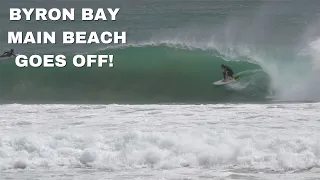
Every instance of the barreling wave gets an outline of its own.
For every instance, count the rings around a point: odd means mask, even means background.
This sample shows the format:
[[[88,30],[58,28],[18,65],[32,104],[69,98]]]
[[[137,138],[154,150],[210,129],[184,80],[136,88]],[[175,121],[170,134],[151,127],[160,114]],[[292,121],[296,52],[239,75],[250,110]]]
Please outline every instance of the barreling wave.
[[[248,101],[260,101],[265,99],[269,91],[269,82],[267,74],[263,72],[260,66],[245,58],[241,59],[229,59],[218,53],[218,51],[207,51],[203,50],[169,46],[165,44],[159,44],[157,45],[145,45],[120,47],[98,51],[97,54],[111,54],[115,55],[113,69],[106,66],[102,68],[95,67],[89,68],[77,68],[73,67],[71,62],[64,68],[17,68],[13,60],[2,61],[0,68],[0,99],[4,102],[35,102],[56,103],[60,102],[65,103],[74,102],[79,103],[204,103],[225,102]],[[226,86],[215,86],[211,83],[222,78],[221,70],[220,66],[222,63],[232,67],[236,74],[241,75],[238,83]],[[71,54],[66,61],[71,61]]]

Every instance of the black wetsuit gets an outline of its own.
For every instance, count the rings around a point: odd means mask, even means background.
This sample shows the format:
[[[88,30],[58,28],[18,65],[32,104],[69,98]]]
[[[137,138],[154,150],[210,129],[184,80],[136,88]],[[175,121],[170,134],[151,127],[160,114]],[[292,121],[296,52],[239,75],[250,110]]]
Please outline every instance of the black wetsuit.
[[[230,67],[226,66],[224,67],[225,69],[223,73],[224,79],[226,79],[226,72],[228,76],[233,77],[234,73],[232,69]]]
[[[15,56],[15,54],[9,51],[9,52],[2,53],[4,54],[0,56],[1,57],[8,57]]]

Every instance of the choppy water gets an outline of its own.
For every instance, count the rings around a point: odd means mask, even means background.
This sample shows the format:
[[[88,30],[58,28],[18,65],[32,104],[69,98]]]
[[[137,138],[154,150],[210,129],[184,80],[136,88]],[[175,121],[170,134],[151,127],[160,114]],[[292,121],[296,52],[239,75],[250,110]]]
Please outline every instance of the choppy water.
[[[315,179],[319,177],[320,169],[320,104],[309,104],[269,104],[261,105],[239,104],[201,105],[21,105],[17,104],[0,106],[0,172],[2,179],[216,179]]]

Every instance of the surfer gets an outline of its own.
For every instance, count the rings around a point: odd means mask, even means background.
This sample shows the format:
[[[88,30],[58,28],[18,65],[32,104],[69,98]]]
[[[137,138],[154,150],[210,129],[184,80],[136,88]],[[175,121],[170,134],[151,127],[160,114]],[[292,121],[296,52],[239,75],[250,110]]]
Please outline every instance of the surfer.
[[[5,52],[0,56],[1,57],[7,57],[16,56],[14,53],[14,49],[9,50],[11,51]]]
[[[233,70],[229,67],[223,64],[222,63],[221,67],[223,70],[223,76],[224,80],[222,81],[226,81],[227,79],[227,77],[232,77],[234,80],[235,78],[233,76],[234,74]]]

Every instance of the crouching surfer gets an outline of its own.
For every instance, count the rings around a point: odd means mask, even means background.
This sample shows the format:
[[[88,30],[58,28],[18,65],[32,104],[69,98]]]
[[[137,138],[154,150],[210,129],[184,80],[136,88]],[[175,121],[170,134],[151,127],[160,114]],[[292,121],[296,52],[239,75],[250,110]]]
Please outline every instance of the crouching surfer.
[[[230,77],[235,80],[236,78],[233,76],[234,74],[233,70],[229,67],[223,64],[222,63],[221,67],[223,70],[222,74],[223,72],[223,81],[226,81],[228,77]]]

